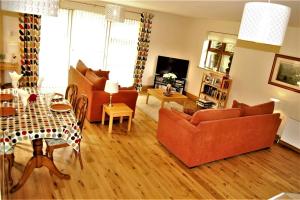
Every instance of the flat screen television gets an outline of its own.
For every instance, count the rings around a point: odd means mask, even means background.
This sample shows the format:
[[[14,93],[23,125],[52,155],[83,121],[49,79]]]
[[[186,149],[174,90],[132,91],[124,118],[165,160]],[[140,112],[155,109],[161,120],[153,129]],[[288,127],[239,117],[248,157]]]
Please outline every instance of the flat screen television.
[[[156,70],[156,74],[158,74],[162,76],[163,74],[172,72],[172,73],[176,74],[177,78],[177,79],[181,79],[186,78],[187,74],[188,67],[189,65],[189,61],[187,60],[162,56],[158,56]]]

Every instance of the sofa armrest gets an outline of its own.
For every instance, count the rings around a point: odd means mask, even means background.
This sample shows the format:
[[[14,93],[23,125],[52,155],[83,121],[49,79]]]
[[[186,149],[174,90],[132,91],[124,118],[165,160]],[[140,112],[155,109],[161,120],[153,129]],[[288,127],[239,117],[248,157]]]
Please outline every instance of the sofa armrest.
[[[189,159],[188,159],[191,154],[191,145],[193,141],[194,136],[199,134],[199,130],[195,126],[185,119],[170,110],[163,108],[159,109],[159,117],[157,133],[157,138],[167,149],[178,157],[185,163],[188,165]]]

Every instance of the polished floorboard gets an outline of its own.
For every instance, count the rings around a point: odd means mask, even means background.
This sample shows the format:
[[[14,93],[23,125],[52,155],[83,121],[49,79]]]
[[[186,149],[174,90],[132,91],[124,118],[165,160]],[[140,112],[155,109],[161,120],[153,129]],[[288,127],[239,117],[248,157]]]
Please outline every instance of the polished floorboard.
[[[269,198],[282,192],[300,192],[300,155],[292,150],[277,144],[270,148],[202,165],[190,169],[186,167],[163,147],[156,139],[156,133],[157,123],[137,108],[135,117],[133,120],[131,133],[127,133],[127,121],[122,124],[114,123],[112,135],[108,134],[108,124],[92,123],[86,121],[81,145],[84,169],[80,169],[79,161],[70,156],[72,152],[71,147],[55,151],[54,158],[57,167],[63,172],[71,175],[71,180],[61,180],[54,176],[50,176],[48,170],[44,167],[35,170],[21,189],[13,194],[7,193],[8,184],[4,186],[3,198],[14,199],[114,199],[118,198],[125,199],[205,199],[215,198],[219,199],[228,198],[240,199],[261,198]],[[17,145],[15,155],[15,165],[12,170],[14,182],[19,179],[26,164],[32,153],[32,145],[28,142]]]

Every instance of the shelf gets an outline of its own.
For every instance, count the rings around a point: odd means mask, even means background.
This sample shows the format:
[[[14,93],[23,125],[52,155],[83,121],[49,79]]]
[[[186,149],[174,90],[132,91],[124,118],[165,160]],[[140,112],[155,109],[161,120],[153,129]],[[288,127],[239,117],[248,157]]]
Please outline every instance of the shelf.
[[[215,88],[219,90],[220,91],[225,92],[230,88],[221,88],[220,86],[216,86],[210,83],[206,82],[203,83],[206,85],[208,85]]]
[[[209,72],[211,73],[205,73],[202,78],[199,95],[199,99],[202,99],[212,101],[216,104],[213,108],[222,108],[226,107],[226,105],[229,95],[230,88],[231,86],[232,80],[227,78],[225,80],[224,75],[220,75],[219,73],[213,73]],[[227,88],[221,88],[221,84],[223,87],[226,86]]]

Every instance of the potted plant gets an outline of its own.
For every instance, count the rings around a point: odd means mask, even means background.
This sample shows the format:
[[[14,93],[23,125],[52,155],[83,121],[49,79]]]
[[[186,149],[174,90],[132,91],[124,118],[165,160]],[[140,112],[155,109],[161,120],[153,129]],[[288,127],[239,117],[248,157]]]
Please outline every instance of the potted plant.
[[[165,90],[164,95],[169,96],[171,95],[172,88],[172,84],[174,84],[177,77],[174,73],[167,73],[163,75],[163,82],[167,84],[166,88],[166,92]]]

